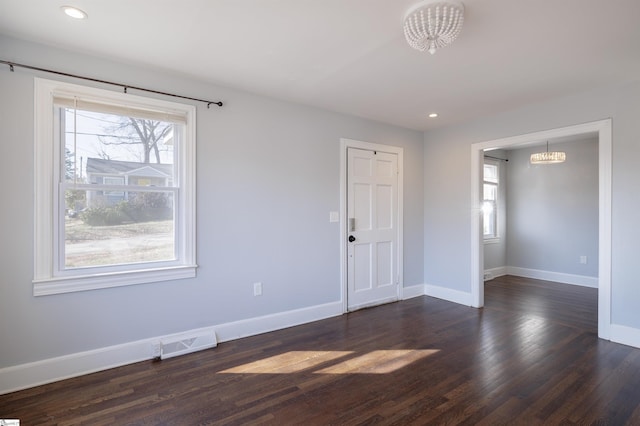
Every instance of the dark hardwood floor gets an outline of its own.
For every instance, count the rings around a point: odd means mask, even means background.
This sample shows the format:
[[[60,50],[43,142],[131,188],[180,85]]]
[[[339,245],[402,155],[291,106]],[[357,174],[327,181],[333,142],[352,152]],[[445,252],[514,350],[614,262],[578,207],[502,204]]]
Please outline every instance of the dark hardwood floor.
[[[348,424],[521,424],[525,425],[546,424],[640,424],[640,350],[597,339],[597,290],[508,276],[486,282],[486,307],[479,310],[423,296],[293,328],[220,344],[217,348],[159,362],[144,362],[0,396],[0,418],[20,418],[23,425],[54,424],[157,424],[180,425],[211,424],[303,424],[307,425]]]

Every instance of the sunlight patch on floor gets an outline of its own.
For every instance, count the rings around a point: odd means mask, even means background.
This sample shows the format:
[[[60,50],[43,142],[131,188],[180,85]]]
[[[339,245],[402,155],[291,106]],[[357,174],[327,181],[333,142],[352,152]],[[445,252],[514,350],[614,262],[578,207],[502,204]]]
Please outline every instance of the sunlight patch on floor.
[[[219,373],[252,374],[282,374],[299,372],[316,366],[323,363],[352,354],[352,351],[292,351],[246,364],[222,371]]]
[[[435,353],[439,350],[412,350],[376,350],[360,356],[342,362],[315,372],[317,374],[388,374],[407,366],[412,363]]]
[[[407,350],[377,350],[345,360],[313,372],[315,374],[386,374],[391,373],[421,359],[440,351],[436,349],[423,350],[409,349]],[[352,351],[291,351],[285,353],[224,370],[219,373],[226,374],[282,374],[295,373],[310,369],[325,363],[328,363],[356,353]]]

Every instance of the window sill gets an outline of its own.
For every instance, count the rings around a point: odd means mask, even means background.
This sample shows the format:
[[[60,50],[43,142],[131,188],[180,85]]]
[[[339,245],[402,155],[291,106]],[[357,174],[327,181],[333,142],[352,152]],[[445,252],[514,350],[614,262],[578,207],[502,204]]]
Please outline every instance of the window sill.
[[[131,271],[115,273],[90,275],[67,277],[61,277],[33,280],[33,286],[34,296],[42,296],[75,292],[117,287],[163,281],[191,278],[195,277],[197,265],[191,265],[147,270]]]
[[[484,244],[497,244],[501,242],[500,237],[494,237],[490,238],[484,238]]]

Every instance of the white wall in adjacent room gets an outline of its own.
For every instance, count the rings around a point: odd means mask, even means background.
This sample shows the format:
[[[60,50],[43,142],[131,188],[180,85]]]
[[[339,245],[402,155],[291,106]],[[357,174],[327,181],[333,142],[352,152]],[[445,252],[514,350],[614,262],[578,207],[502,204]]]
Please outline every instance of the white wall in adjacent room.
[[[597,138],[551,145],[549,150],[566,152],[567,159],[564,163],[547,165],[532,165],[529,160],[532,153],[547,149],[543,147],[531,147],[510,151],[507,178],[507,209],[508,213],[507,230],[507,266],[591,277],[598,277],[598,143]],[[580,263],[580,256],[586,256],[586,263]]]

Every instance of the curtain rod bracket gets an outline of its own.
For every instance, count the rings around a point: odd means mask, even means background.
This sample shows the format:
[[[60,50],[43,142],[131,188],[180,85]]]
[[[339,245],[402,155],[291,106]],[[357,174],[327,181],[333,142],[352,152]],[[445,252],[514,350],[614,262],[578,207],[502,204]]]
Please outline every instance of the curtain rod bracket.
[[[15,71],[14,69],[14,65],[10,63],[9,65],[10,69],[10,72],[14,72]]]

